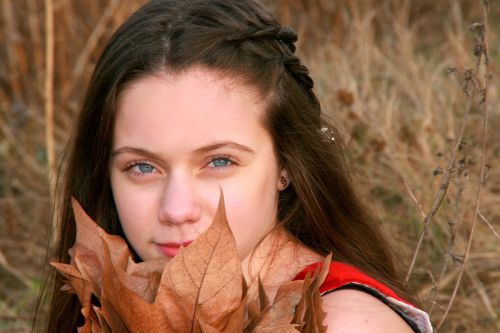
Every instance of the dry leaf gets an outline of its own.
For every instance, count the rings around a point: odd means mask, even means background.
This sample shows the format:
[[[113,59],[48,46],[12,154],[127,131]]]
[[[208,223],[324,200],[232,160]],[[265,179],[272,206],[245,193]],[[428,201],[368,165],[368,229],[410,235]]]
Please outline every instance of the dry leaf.
[[[73,207],[77,228],[76,242],[69,251],[72,260],[69,264],[51,263],[66,279],[63,289],[76,294],[82,305],[82,313],[86,323],[77,330],[81,333],[174,332],[210,333],[325,332],[322,322],[324,317],[318,288],[326,277],[325,267],[329,266],[329,256],[325,261],[322,272],[313,277],[307,276],[304,281],[290,281],[280,287],[271,306],[260,279],[258,296],[252,300],[247,300],[247,287],[242,275],[241,266],[236,249],[235,241],[226,218],[222,192],[218,209],[210,227],[186,248],[181,248],[177,256],[169,262],[164,258],[135,263],[126,243],[122,238],[108,234],[90,219],[77,202],[73,200]],[[91,304],[92,295],[99,300],[99,304]]]
[[[263,316],[264,311],[268,310],[269,304],[269,300],[266,294],[259,274],[258,279],[258,294],[256,298],[249,302],[247,305],[248,321],[246,325],[247,330],[253,332],[254,329],[261,320],[262,314]]]
[[[294,317],[295,309],[301,298],[304,281],[291,281],[280,286],[278,290],[272,306],[266,310],[260,321],[258,326],[256,328],[256,332],[261,332],[263,328],[277,328],[287,324],[290,325]],[[297,325],[293,324],[293,328]]]
[[[332,255],[330,253],[325,259],[321,267],[321,269],[318,273],[319,265],[316,269],[312,280],[309,274],[307,274],[304,283],[303,293],[294,317],[293,322],[302,326],[301,332],[306,333],[320,332],[321,333],[326,332],[327,327],[323,325],[323,321],[326,315],[322,307],[322,302],[319,288],[327,277]]]
[[[209,229],[203,233],[188,247],[181,250],[165,268],[158,293],[159,299],[163,299],[163,285],[172,290],[183,309],[192,319],[201,315],[208,324],[219,330],[223,330],[231,313],[237,309],[242,299],[242,274],[240,261],[238,257],[234,238],[225,217],[225,211],[222,196],[218,210]]]

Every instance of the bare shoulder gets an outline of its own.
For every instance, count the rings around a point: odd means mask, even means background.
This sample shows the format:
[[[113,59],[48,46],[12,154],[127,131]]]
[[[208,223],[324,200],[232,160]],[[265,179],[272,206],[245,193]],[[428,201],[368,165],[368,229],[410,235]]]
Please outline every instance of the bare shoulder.
[[[324,322],[328,327],[327,333],[341,333],[345,332],[356,333],[360,332],[371,333],[413,333],[413,331],[405,321],[400,316],[384,303],[368,293],[351,289],[338,290],[323,296],[323,308],[327,314]]]

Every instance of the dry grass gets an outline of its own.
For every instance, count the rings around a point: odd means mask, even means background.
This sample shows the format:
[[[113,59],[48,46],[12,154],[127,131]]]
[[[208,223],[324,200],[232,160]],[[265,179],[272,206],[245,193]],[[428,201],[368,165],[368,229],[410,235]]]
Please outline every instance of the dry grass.
[[[470,113],[464,121],[469,99],[454,74],[464,82],[464,69],[475,67],[474,34],[469,31],[469,25],[482,19],[482,1],[428,0],[413,1],[395,0],[382,1],[268,0],[282,20],[296,29],[300,36],[298,47],[316,82],[316,88],[325,109],[341,127],[348,139],[353,170],[362,191],[398,246],[401,262],[407,270],[423,229],[423,220],[428,220],[441,186],[447,190],[430,222],[409,281],[419,292],[436,325],[441,321],[460,274],[475,213],[474,208],[481,170],[482,110],[477,98],[471,100]],[[29,325],[45,252],[46,229],[50,219],[50,186],[46,130],[46,57],[45,2],[41,0],[0,0],[0,118],[0,332],[26,332]],[[440,332],[491,332],[500,330],[500,137],[500,97],[499,93],[500,33],[500,3],[492,1],[489,37],[490,72],[492,76],[487,93],[486,180],[482,186],[478,219],[463,275],[453,303]],[[54,115],[52,125],[56,156],[60,156],[85,87],[98,54],[109,35],[143,0],[97,1],[53,0],[54,12]],[[452,155],[463,122],[464,131],[454,159]],[[478,82],[484,86],[483,65],[478,73]]]

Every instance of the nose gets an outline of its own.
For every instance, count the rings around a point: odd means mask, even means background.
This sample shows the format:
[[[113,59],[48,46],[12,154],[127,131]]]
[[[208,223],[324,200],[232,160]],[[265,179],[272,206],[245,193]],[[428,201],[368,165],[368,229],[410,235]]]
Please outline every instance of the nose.
[[[165,184],[162,195],[158,215],[158,220],[162,223],[176,225],[188,222],[195,222],[200,219],[202,210],[197,197],[193,182],[188,177],[184,177],[180,175],[171,175]]]

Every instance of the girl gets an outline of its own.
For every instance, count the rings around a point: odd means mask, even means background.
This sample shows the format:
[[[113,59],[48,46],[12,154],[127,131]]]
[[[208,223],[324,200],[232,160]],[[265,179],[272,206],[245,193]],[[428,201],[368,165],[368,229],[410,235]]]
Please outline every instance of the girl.
[[[307,69],[294,54],[297,37],[293,31],[280,25],[270,13],[254,0],[157,0],[146,4],[123,24],[109,41],[96,67],[71,141],[62,183],[63,192],[59,215],[60,225],[55,257],[60,263],[69,261],[68,250],[75,241],[75,224],[71,209],[71,197],[75,197],[90,216],[108,232],[126,239],[137,260],[175,256],[181,245],[187,245],[209,226],[217,208],[219,189],[223,189],[228,220],[234,233],[246,280],[251,283],[259,274],[271,299],[282,282],[302,277],[331,251],[334,259],[328,278],[321,288],[328,332],[431,332],[427,315],[409,303],[413,299],[403,286],[379,226],[361,204],[353,189],[344,160],[342,143],[336,129],[324,119]],[[80,305],[76,297],[60,290],[63,283],[60,275],[54,275],[49,281],[51,299],[45,327],[46,332],[74,332],[79,324]]]

